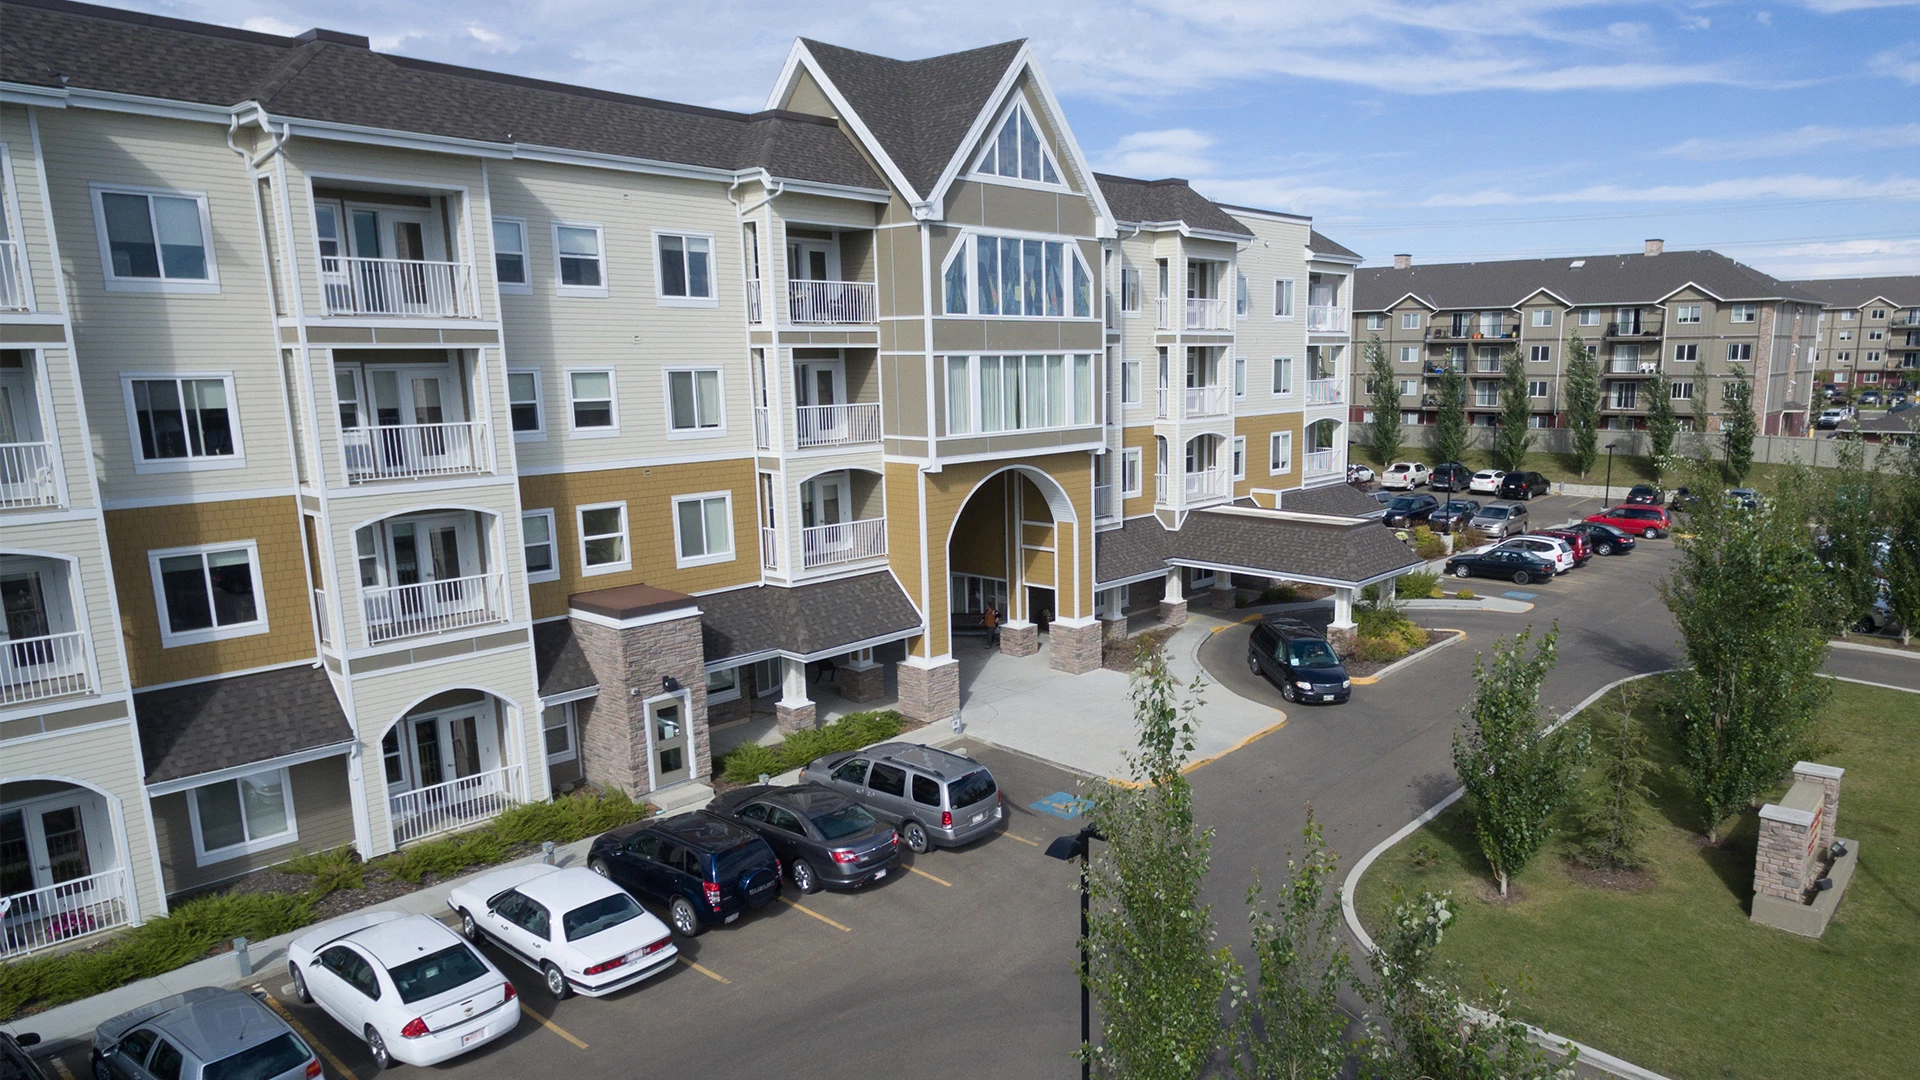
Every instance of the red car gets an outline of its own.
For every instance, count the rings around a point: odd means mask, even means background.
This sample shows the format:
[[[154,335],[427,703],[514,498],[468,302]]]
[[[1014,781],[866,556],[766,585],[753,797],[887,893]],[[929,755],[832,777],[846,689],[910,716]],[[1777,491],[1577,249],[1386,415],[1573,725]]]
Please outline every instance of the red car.
[[[1583,566],[1591,559],[1594,553],[1590,542],[1585,534],[1579,531],[1562,529],[1540,529],[1531,531],[1531,534],[1563,540],[1572,547],[1576,566]]]
[[[1642,536],[1649,539],[1666,537],[1671,529],[1671,520],[1666,509],[1658,506],[1636,505],[1619,505],[1589,516],[1585,520],[1613,526],[1633,535]]]

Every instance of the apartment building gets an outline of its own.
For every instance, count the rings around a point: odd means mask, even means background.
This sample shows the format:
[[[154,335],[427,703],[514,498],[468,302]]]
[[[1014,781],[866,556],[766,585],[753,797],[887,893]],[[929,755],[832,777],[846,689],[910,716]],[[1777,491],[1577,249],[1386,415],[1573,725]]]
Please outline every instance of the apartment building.
[[[944,722],[962,702],[955,641],[996,604],[1008,653],[1038,652],[1065,675],[1091,670],[1130,609],[1183,617],[1189,590],[1250,577],[1331,585],[1347,627],[1354,590],[1414,568],[1404,546],[1361,522],[1342,479],[1354,253],[1317,235],[1304,217],[1211,204],[1182,182],[1095,177],[1024,41],[906,62],[798,40],[761,113],[730,113],[383,55],[355,35],[317,29],[292,39],[51,0],[4,3],[7,49],[0,63],[0,386],[9,435],[0,441],[0,580],[8,614],[0,667],[0,958],[165,912],[167,901],[305,851],[350,843],[371,856],[585,782],[645,795],[708,776],[713,725],[769,710],[786,731],[817,722],[808,665],[833,661],[837,696]]]
[[[1356,277],[1355,338],[1361,346],[1377,336],[1393,365],[1404,423],[1432,424],[1440,380],[1449,366],[1466,374],[1469,423],[1494,426],[1506,364],[1523,364],[1535,410],[1530,422],[1537,427],[1565,426],[1564,367],[1567,344],[1575,334],[1596,351],[1602,378],[1601,424],[1612,431],[1644,428],[1655,375],[1666,374],[1673,406],[1685,430],[1717,431],[1724,402],[1721,388],[1730,377],[1753,380],[1753,407],[1769,435],[1806,432],[1823,300],[1794,284],[1781,282],[1713,251],[1666,251],[1660,240],[1648,240],[1641,253],[1421,266],[1408,255],[1395,255],[1393,266],[1361,269]],[[1371,416],[1364,359],[1356,364],[1353,417],[1356,423]]]
[[[1862,390],[1878,387],[1910,388],[1920,381],[1920,276],[1802,280],[1790,283],[1797,290],[1820,299],[1826,304],[1817,344],[1816,378],[1846,388]]]

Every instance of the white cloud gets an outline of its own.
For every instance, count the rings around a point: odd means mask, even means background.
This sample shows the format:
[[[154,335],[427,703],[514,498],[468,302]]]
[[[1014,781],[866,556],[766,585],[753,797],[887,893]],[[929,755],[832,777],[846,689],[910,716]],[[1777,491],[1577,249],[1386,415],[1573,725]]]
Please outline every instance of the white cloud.
[[[1911,274],[1914,266],[1920,262],[1920,239],[1902,240],[1865,240],[1797,243],[1774,245],[1753,245],[1731,251],[1731,255],[1772,275],[1788,280],[1821,277],[1888,276]]]
[[[1883,51],[1873,56],[1869,62],[1869,69],[1878,74],[1897,78],[1910,85],[1920,85],[1920,42],[1908,42],[1901,49]]]
[[[1124,136],[1095,163],[1100,171],[1143,178],[1207,175],[1214,169],[1206,151],[1216,143],[1215,137],[1190,128],[1134,132]]]
[[[308,28],[298,26],[270,16],[250,16],[240,24],[241,28],[255,32],[283,36],[293,36],[303,32]]]
[[[1430,195],[1421,205],[1432,207],[1471,207],[1504,205],[1600,203],[1604,204],[1701,203],[1761,199],[1871,199],[1904,200],[1920,199],[1920,179],[1897,177],[1877,182],[1854,178],[1790,175],[1717,180],[1694,184],[1675,184],[1636,188],[1604,183],[1570,191],[1521,194],[1497,189]]]
[[[1834,14],[1862,10],[1920,5],[1920,0],[1797,0],[1801,5],[1815,12],[1823,14]]]
[[[1790,131],[1731,137],[1691,138],[1658,151],[1658,155],[1700,161],[1762,158],[1795,155],[1815,150],[1872,150],[1920,147],[1920,122],[1897,126],[1845,128],[1811,125]]]
[[[1771,26],[1772,22],[1772,12],[1763,10],[1756,13],[1755,18],[1762,26]]]
[[[1688,15],[1681,15],[1679,19],[1679,25],[1683,30],[1696,31],[1708,30],[1711,26],[1711,20],[1708,16]]]

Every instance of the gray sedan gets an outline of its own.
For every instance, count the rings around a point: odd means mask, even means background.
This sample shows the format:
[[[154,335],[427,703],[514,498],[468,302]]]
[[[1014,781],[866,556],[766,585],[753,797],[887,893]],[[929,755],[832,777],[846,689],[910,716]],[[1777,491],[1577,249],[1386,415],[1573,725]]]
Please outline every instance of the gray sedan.
[[[900,843],[895,829],[880,821],[853,799],[819,784],[805,783],[789,787],[755,785],[735,790],[715,798],[707,807],[708,812],[748,828],[765,839],[786,867],[790,877],[801,893],[810,893],[823,886],[852,889],[883,879],[900,863]]]

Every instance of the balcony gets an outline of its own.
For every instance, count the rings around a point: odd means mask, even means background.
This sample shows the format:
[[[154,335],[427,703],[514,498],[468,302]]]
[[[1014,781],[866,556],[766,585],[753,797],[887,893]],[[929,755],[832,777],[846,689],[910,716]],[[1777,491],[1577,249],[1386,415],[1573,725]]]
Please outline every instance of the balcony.
[[[1470,323],[1457,326],[1437,326],[1430,328],[1426,338],[1430,341],[1449,340],[1497,340],[1516,339],[1519,335],[1519,325]]]
[[[1503,369],[1502,360],[1498,357],[1489,359],[1479,359],[1475,361],[1472,369],[1475,374],[1500,374]]]
[[[1638,322],[1609,322],[1605,330],[1605,337],[1629,340],[1655,338],[1661,335],[1661,324],[1657,321],[1642,321]]]
[[[1337,378],[1310,379],[1306,384],[1307,406],[1323,406],[1340,405],[1344,403],[1345,380]]]
[[[884,518],[868,519],[809,527],[801,529],[802,565],[807,569],[853,562],[885,556],[888,551]]]
[[[1329,448],[1309,451],[1303,455],[1303,478],[1308,479],[1322,478],[1340,472],[1341,468],[1338,449]]]
[[[763,321],[763,312],[761,294],[761,281],[756,279],[746,281],[746,298],[749,323],[758,324]]]
[[[26,267],[20,241],[0,239],[0,311],[29,311]]]
[[[1189,387],[1157,387],[1158,419],[1176,420],[1228,416],[1232,410],[1232,393],[1230,388],[1223,385]]]
[[[368,642],[374,644],[410,637],[435,634],[506,621],[509,616],[506,575],[496,572],[443,580],[388,587],[365,587],[362,599]]]
[[[1609,374],[1637,374],[1650,375],[1656,373],[1658,366],[1658,361],[1650,359],[1631,359],[1618,358],[1610,360],[1607,370]]]
[[[769,409],[765,406],[755,406],[753,410],[753,417],[756,449],[762,451],[768,451],[772,449]]]
[[[477,318],[473,266],[464,263],[339,256],[323,256],[320,261],[325,315],[334,316]]]
[[[774,570],[778,568],[778,556],[779,550],[777,529],[770,526],[760,526],[760,546],[763,569]]]
[[[788,285],[788,322],[795,325],[850,324],[870,324],[875,322],[875,287],[872,283],[810,280],[789,280]]]
[[[1113,519],[1119,517],[1121,504],[1117,487],[1110,483],[1095,485],[1095,511],[1096,519],[1101,520]]]
[[[389,817],[396,845],[481,822],[496,816],[514,804],[526,801],[523,765],[514,764],[403,792],[389,794]]]
[[[334,641],[329,622],[329,609],[327,592],[315,588],[312,592],[312,599],[316,620],[319,639],[323,644],[332,645]]]
[[[1227,497],[1231,490],[1231,478],[1224,466],[1187,473],[1183,475],[1183,491],[1188,504],[1207,499]]]
[[[29,702],[90,692],[91,686],[87,636],[82,630],[27,638],[12,638],[0,643],[0,706],[9,707]]]
[[[1351,317],[1349,311],[1343,307],[1327,305],[1310,305],[1306,310],[1308,333],[1351,333]]]
[[[51,442],[25,442],[0,445],[0,509],[56,507],[61,505],[61,496]]]
[[[342,444],[348,482],[354,484],[383,480],[404,480],[477,474],[490,471],[492,459],[490,425],[483,421],[453,423],[400,425],[349,428],[342,430]]]
[[[9,960],[91,934],[127,925],[130,914],[130,884],[125,870],[116,868],[0,898],[0,960]]]
[[[801,448],[827,447],[880,442],[881,436],[881,407],[877,402],[828,405],[796,406],[795,413],[797,446]]]

